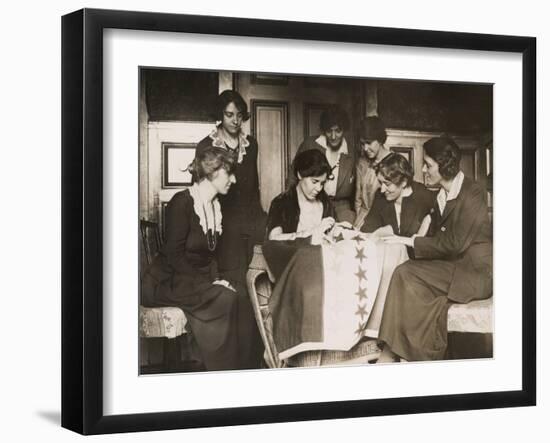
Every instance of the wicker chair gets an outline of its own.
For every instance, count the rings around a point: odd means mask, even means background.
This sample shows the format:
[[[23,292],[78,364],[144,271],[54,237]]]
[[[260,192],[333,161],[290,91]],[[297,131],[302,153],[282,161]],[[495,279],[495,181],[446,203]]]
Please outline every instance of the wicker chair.
[[[287,366],[302,367],[364,363],[375,361],[379,357],[381,350],[376,339],[364,339],[348,351],[309,351],[300,353],[283,362],[279,359],[272,333],[272,320],[268,304],[272,291],[273,285],[268,275],[269,271],[259,244],[254,247],[254,255],[247,274],[247,284],[258,327],[265,347],[264,359],[269,368],[278,368]],[[481,349],[473,352],[454,352],[450,349],[450,358],[492,357],[493,307],[493,298],[485,300],[475,301],[465,304],[453,304],[449,310],[448,321],[448,331],[453,337],[449,345],[461,340],[456,338],[475,334],[475,340]]]
[[[283,366],[283,363],[279,360],[275,345],[273,341],[271,324],[273,324],[269,310],[268,303],[272,290],[272,284],[269,278],[266,263],[262,253],[261,246],[257,245],[254,248],[254,254],[247,273],[247,287],[256,320],[265,349],[264,358],[266,363],[269,368],[278,368]]]
[[[279,359],[272,333],[272,320],[268,304],[272,291],[273,285],[269,277],[268,270],[260,245],[256,245],[254,249],[254,255],[247,274],[247,285],[256,320],[265,348],[264,358],[268,368],[278,368],[287,366],[298,367],[332,366],[336,365],[366,363],[377,360],[381,352],[376,340],[371,340],[364,339],[348,351],[306,351],[291,357],[284,362]]]

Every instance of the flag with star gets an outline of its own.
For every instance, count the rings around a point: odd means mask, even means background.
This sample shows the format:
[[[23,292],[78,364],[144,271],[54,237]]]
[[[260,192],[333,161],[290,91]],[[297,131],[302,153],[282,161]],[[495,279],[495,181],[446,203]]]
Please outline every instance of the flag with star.
[[[285,359],[300,352],[311,350],[350,350],[365,334],[370,314],[376,299],[382,271],[376,242],[359,235],[349,235],[331,244],[301,248],[295,253],[278,279],[269,302],[269,307],[273,321],[273,337],[281,359]]]

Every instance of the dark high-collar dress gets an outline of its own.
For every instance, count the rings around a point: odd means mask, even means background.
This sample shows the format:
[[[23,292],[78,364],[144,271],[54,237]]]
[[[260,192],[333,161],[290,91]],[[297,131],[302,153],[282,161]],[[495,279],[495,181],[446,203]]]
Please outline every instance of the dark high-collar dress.
[[[247,362],[243,360],[241,349],[249,349],[248,339],[239,336],[238,300],[239,295],[226,287],[212,283],[219,277],[211,239],[210,244],[200,223],[200,219],[194,209],[194,200],[188,189],[175,194],[166,207],[165,232],[165,241],[159,253],[144,274],[142,281],[141,302],[144,306],[176,306],[181,308],[185,313],[207,370],[240,369],[247,366]]]

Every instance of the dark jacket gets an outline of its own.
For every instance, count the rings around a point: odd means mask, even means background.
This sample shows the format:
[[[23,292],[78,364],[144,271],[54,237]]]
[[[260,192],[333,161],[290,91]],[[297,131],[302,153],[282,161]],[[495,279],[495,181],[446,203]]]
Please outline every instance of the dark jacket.
[[[466,303],[474,299],[489,298],[492,294],[492,227],[489,219],[486,198],[486,192],[469,178],[465,177],[460,191],[456,199],[448,200],[442,216],[436,203],[432,212],[432,222],[430,226],[430,231],[427,237],[416,237],[414,241],[414,249],[415,259],[446,260],[455,262],[456,268],[448,292],[448,298],[453,301]]]
[[[409,237],[417,233],[425,216],[428,215],[434,206],[436,194],[426,188],[423,184],[411,181],[412,194],[402,199],[402,203],[399,229],[398,226],[394,202],[386,200],[380,189],[376,192],[373,205],[369,212],[361,231],[370,233],[383,226],[391,225],[395,234],[398,235]]]

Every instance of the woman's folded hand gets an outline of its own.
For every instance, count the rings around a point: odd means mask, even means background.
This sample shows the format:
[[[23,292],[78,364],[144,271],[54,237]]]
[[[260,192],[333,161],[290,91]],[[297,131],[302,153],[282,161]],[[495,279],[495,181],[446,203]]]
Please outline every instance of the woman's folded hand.
[[[382,239],[385,243],[390,244],[402,244],[406,246],[413,247],[414,247],[414,237],[409,237],[397,236],[393,235],[395,236],[391,236],[383,237]]]
[[[223,286],[233,291],[233,292],[237,292],[235,288],[226,280],[222,279],[217,279],[213,281],[213,284]]]
[[[417,237],[418,236],[424,237],[428,232],[431,222],[431,218],[430,214],[427,214],[424,218],[419,229],[417,233]]]

